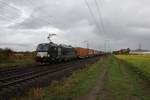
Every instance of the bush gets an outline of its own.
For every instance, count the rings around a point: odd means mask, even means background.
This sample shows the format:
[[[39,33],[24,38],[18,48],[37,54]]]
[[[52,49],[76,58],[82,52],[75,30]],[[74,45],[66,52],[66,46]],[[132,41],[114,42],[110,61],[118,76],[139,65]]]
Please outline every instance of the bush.
[[[2,49],[0,47],[0,62],[4,61],[10,58],[8,57],[13,54],[13,50],[12,50],[8,48]]]

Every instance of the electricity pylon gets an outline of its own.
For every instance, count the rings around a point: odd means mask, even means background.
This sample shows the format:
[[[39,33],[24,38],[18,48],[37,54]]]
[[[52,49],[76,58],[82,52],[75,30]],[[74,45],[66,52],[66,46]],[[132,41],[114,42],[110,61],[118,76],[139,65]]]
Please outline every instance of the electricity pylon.
[[[88,49],[89,47],[89,41],[84,41],[81,43],[86,43]]]

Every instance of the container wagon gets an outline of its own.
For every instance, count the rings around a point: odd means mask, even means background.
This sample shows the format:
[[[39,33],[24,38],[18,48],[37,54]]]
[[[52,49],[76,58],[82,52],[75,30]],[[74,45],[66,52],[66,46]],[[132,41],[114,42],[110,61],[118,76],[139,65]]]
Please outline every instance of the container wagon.
[[[77,47],[75,49],[77,57],[80,58],[85,58],[89,56],[89,50],[85,48]]]
[[[88,57],[93,57],[94,55],[94,50],[92,49],[88,49],[89,53],[88,51]]]

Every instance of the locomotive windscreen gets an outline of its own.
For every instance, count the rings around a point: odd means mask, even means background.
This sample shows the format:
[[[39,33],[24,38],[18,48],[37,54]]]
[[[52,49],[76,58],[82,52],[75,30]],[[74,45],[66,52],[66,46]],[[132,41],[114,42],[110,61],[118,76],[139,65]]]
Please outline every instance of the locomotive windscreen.
[[[48,51],[49,47],[49,44],[39,44],[37,48],[37,51],[41,52],[45,52]]]

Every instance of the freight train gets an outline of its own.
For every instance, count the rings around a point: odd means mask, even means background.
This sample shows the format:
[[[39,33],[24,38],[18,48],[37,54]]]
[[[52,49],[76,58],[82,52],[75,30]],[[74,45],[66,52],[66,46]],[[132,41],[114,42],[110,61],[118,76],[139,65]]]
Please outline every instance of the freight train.
[[[50,62],[48,63],[54,62],[69,61],[67,60],[80,59],[90,57],[101,55],[102,53],[101,51],[90,49],[78,47],[73,47],[69,45],[61,45],[61,44],[59,45],[52,42],[48,43],[43,43],[38,45],[36,51],[36,61],[39,62]]]

